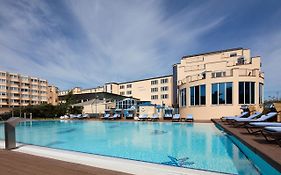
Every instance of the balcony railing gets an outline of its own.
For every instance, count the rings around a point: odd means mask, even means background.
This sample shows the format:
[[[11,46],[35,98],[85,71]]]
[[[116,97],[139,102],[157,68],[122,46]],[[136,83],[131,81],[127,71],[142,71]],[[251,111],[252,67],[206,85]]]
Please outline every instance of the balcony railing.
[[[241,77],[255,77],[259,75],[259,77],[263,78],[264,77],[264,73],[259,71],[260,70],[254,69],[227,69],[229,70],[217,71],[209,72],[205,72],[198,74],[187,76],[185,80],[179,81],[179,85],[182,84],[184,84],[188,82],[193,82],[198,81],[204,79],[206,79],[206,77],[215,78],[229,77],[233,77],[235,75]]]

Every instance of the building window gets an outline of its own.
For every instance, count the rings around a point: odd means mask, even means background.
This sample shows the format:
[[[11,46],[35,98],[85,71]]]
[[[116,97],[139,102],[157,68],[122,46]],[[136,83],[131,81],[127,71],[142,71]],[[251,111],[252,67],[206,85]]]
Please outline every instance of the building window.
[[[165,87],[161,87],[161,91],[168,91],[168,86],[163,86]]]
[[[158,92],[158,88],[151,88],[151,92]]]
[[[127,95],[131,95],[132,93],[132,91],[127,91],[126,93]]]
[[[259,83],[259,104],[262,104],[263,102],[263,84],[261,83]]]
[[[194,87],[190,87],[190,103],[193,107],[194,103]]]
[[[255,82],[239,82],[239,104],[255,104]]]
[[[161,97],[161,99],[167,99],[168,98],[168,94],[162,94]]]
[[[198,85],[200,86],[196,86],[190,87],[190,104],[191,106],[198,105],[205,105],[206,103],[206,85]]]
[[[132,88],[132,84],[127,84],[127,88]]]
[[[232,104],[232,92],[233,84],[232,82],[229,82],[225,83],[216,83],[212,84],[212,103],[213,105],[222,104]]]
[[[153,100],[157,100],[158,99],[158,95],[152,95],[151,98]]]
[[[206,85],[200,85],[200,105],[205,105],[206,103]]]
[[[122,85],[121,84],[120,89],[124,89],[124,85]]]
[[[125,95],[125,92],[120,92],[120,95]]]
[[[157,85],[158,84],[158,80],[153,80],[152,82],[151,80],[151,85]]]
[[[180,91],[180,105],[181,107],[186,106],[186,88],[182,89]]]
[[[169,83],[168,82],[168,78],[164,78],[166,79],[161,79],[161,84]]]
[[[212,78],[225,77],[226,76],[226,72],[224,71],[220,71],[222,72],[213,72],[212,74]]]

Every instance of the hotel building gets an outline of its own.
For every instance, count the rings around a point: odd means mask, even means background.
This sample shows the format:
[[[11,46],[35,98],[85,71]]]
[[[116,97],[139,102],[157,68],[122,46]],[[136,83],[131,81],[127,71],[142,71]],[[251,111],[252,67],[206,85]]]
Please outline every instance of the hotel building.
[[[242,105],[250,105],[254,111],[262,111],[263,95],[264,75],[261,71],[261,59],[259,56],[251,57],[249,49],[237,48],[236,49],[232,49],[187,56],[182,57],[181,62],[173,66],[174,75],[173,73],[174,82],[177,82],[177,88],[174,84],[174,96],[177,96],[178,101],[173,102],[179,104],[179,110],[181,115],[184,116],[191,113],[195,119],[206,120],[213,118],[218,118],[222,116],[232,116],[240,113]]]
[[[153,104],[161,105],[167,107],[173,107],[178,109],[182,117],[188,114],[192,114],[195,120],[208,120],[211,118],[218,118],[222,116],[231,116],[239,114],[243,105],[250,105],[252,110],[262,111],[263,95],[264,75],[261,69],[261,59],[259,56],[251,57],[249,49],[239,48],[230,49],[187,56],[183,56],[180,62],[173,65],[173,74],[170,75],[139,80],[120,83],[112,82],[96,88],[87,89],[75,88],[71,90],[75,94],[105,92],[136,98],[142,101],[149,101]],[[60,96],[66,95],[70,90],[58,92]]]
[[[172,106],[172,87],[173,83],[172,79],[172,75],[166,75],[168,76],[164,76],[151,78],[120,83],[113,82],[107,83],[104,86],[95,88],[87,89],[82,89],[78,87],[73,88],[72,91],[73,94],[96,93],[101,92],[106,92],[139,99],[142,101],[151,101],[152,104],[155,104],[168,106]],[[69,90],[64,90],[66,91],[61,91],[59,92],[59,96],[63,96],[69,93],[71,91]]]
[[[0,108],[2,109],[7,108],[24,106],[31,105],[35,105],[48,102],[48,98],[47,92],[48,84],[47,80],[42,79],[34,77],[22,75],[15,73],[11,73],[3,71],[0,71]]]

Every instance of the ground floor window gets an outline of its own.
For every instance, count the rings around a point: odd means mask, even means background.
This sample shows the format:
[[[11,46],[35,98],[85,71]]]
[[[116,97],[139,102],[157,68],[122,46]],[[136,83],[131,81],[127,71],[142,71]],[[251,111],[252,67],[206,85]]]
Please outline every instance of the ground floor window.
[[[205,105],[206,103],[206,85],[200,85],[196,86],[190,87],[190,104],[191,106],[198,105]]]
[[[261,83],[259,83],[259,104],[262,104],[263,102],[263,84]]]
[[[239,104],[255,104],[255,82],[239,82]]]
[[[233,83],[231,82],[228,82],[224,83],[213,83],[212,86],[212,103],[213,105],[224,104],[232,104],[232,95]]]
[[[186,106],[186,88],[184,88],[180,90],[180,106],[183,106],[181,107]]]

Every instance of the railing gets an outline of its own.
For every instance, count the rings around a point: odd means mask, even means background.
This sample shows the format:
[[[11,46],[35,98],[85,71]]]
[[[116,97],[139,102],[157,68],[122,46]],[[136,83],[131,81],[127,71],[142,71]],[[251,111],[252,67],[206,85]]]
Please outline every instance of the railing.
[[[239,69],[239,76],[246,76],[255,77],[256,75],[256,71],[253,69]]]

